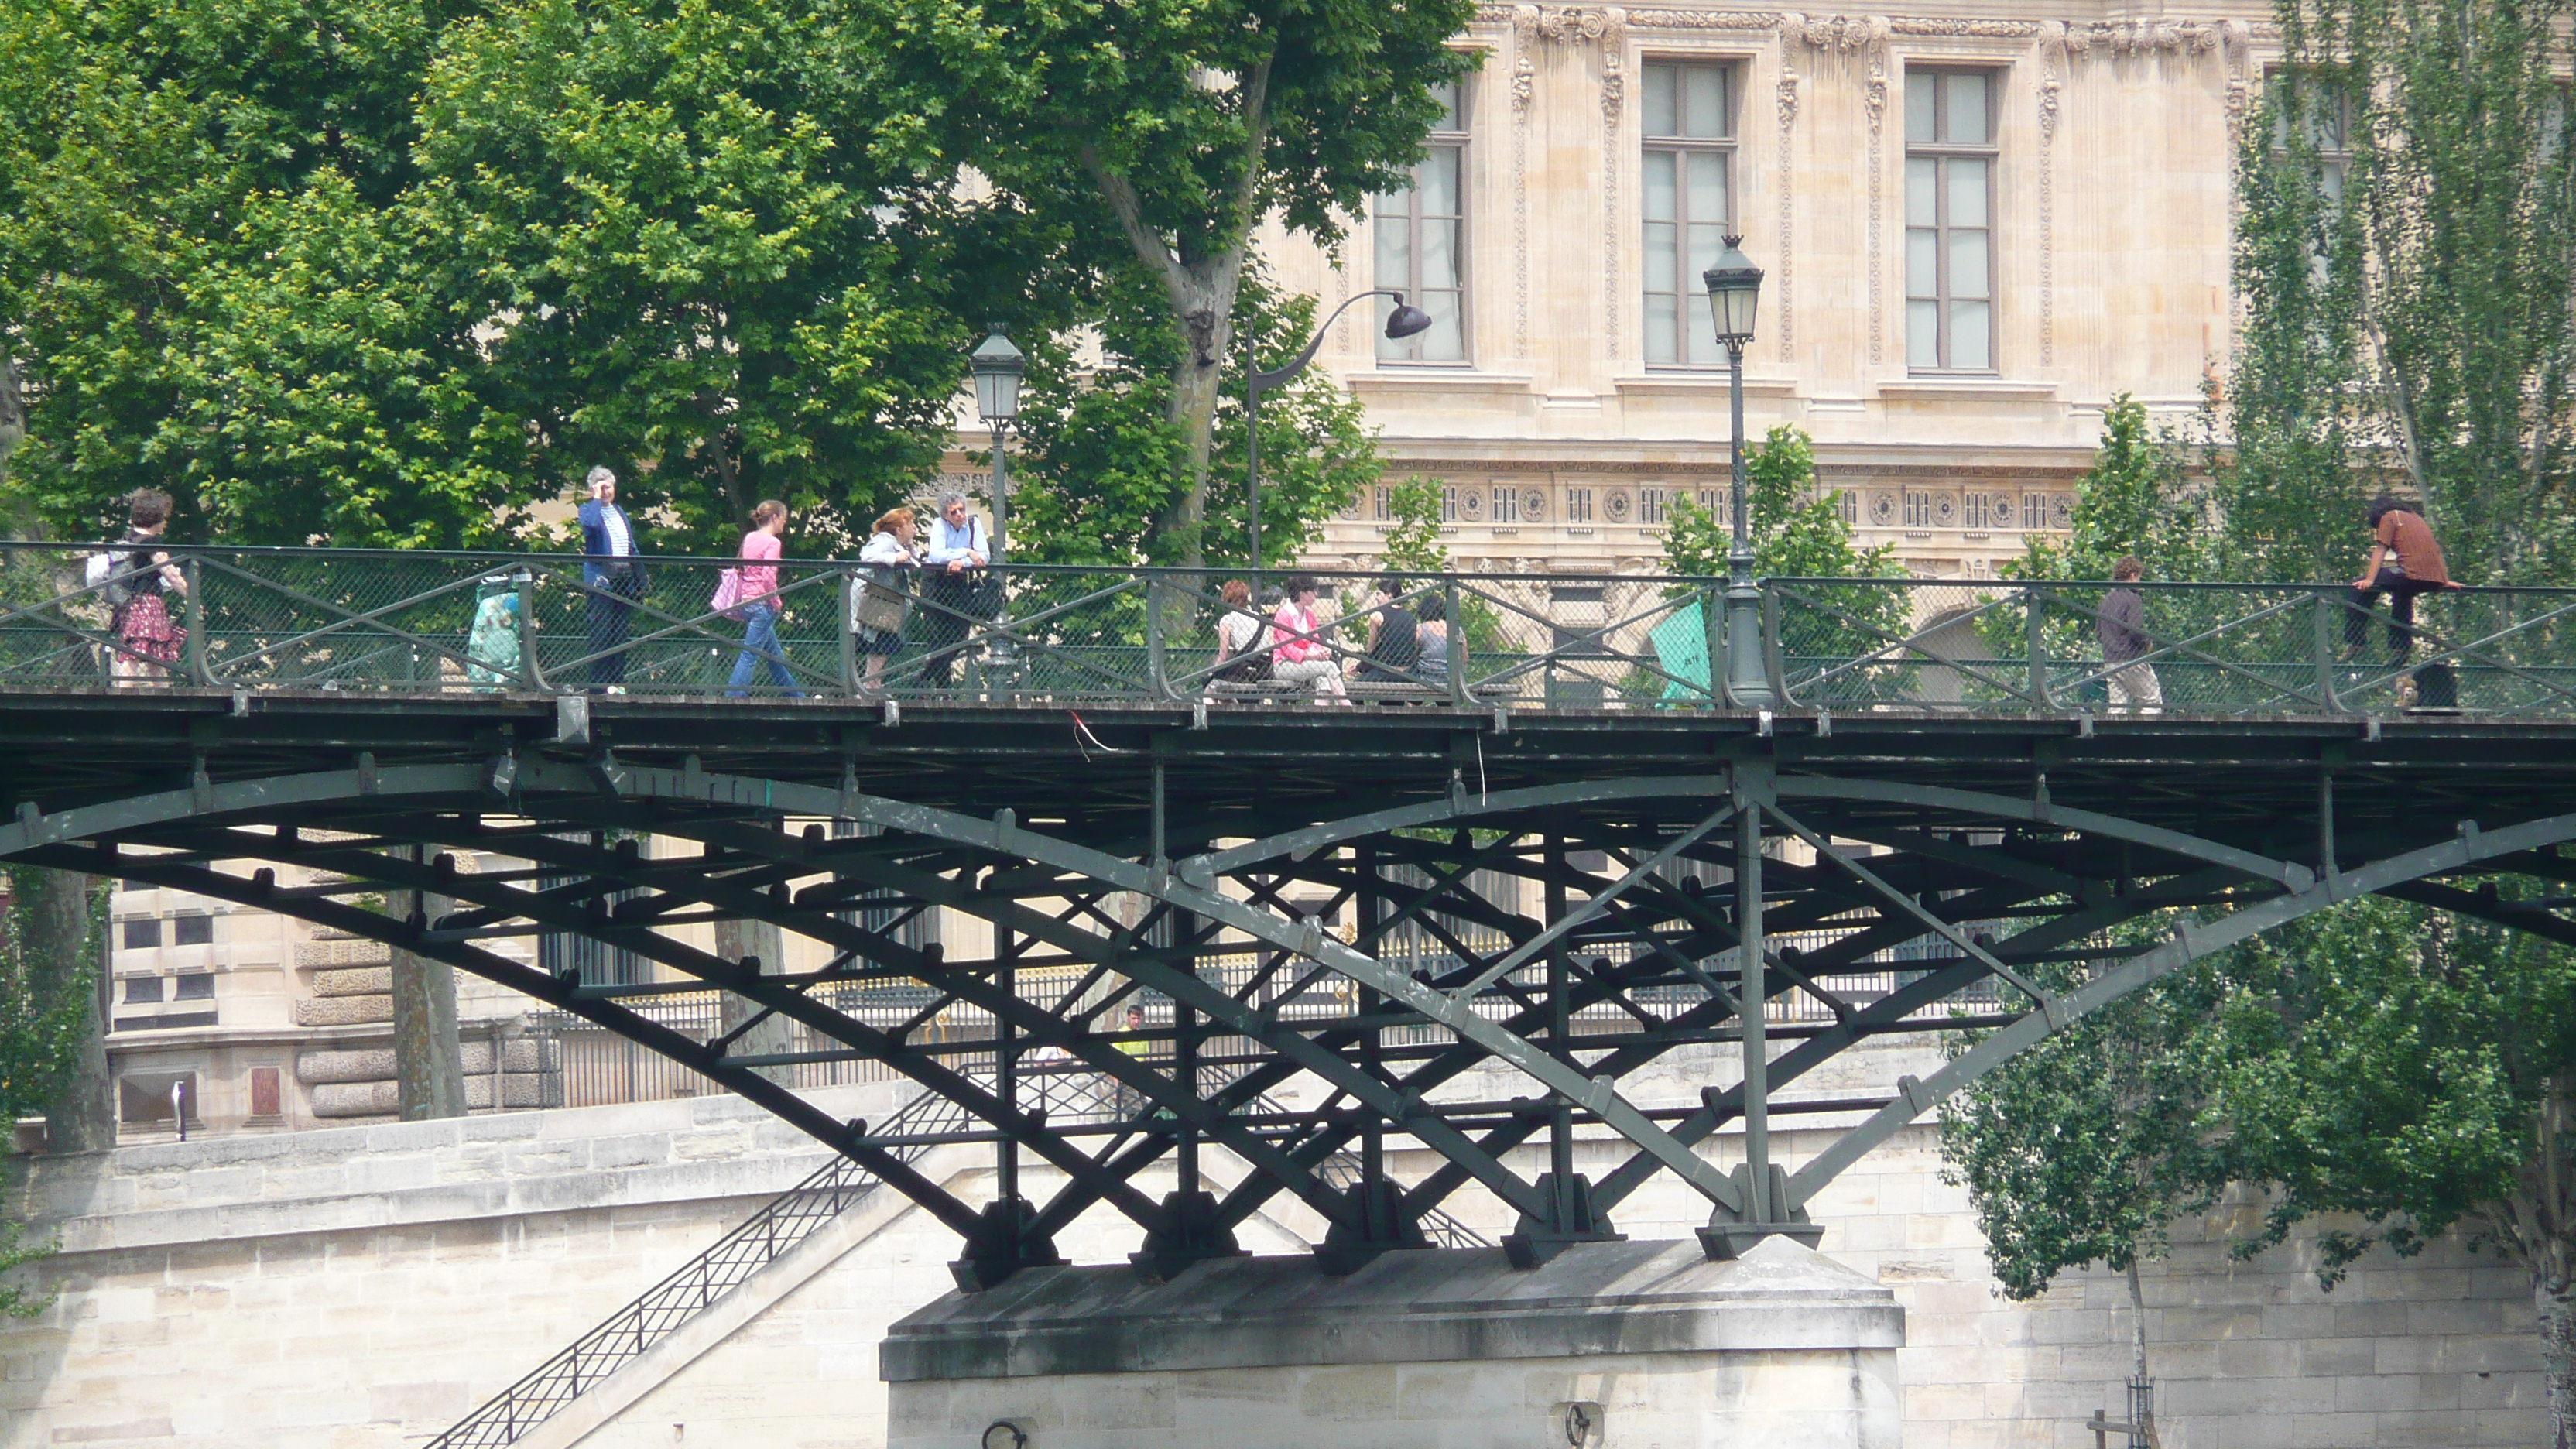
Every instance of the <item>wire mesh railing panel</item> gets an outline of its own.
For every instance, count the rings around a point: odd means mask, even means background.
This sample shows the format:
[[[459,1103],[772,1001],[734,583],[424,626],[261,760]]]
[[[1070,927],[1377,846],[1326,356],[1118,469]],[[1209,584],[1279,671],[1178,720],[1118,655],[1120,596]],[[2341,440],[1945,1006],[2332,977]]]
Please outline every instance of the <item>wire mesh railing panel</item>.
[[[968,572],[869,569],[850,561],[782,561],[771,594],[717,608],[728,559],[646,558],[624,563],[562,555],[165,546],[148,556],[106,544],[0,544],[0,690],[154,686],[417,693],[618,691],[641,695],[914,699],[1049,704],[1173,701],[1562,710],[1707,708],[1759,687],[1781,708],[2030,714],[2145,707],[2203,715],[2346,714],[2435,708],[2503,718],[2576,715],[2576,590],[2443,589],[2412,600],[2410,620],[2339,585],[2061,582],[1970,579],[1763,579],[1755,605],[1733,610],[1722,583],[1655,576],[1221,572],[1028,565]],[[1759,629],[1758,650],[1729,649],[1730,628]],[[1721,677],[1758,658],[1760,681]]]

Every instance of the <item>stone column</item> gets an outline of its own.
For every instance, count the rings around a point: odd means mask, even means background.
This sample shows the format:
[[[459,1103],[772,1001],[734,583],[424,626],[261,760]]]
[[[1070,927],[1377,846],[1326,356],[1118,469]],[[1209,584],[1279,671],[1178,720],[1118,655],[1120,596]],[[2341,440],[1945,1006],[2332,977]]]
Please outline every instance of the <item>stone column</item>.
[[[784,972],[783,934],[775,923],[755,920],[721,920],[715,923],[715,953],[727,961],[738,962],[757,957],[762,975],[778,975]],[[727,1055],[740,1056],[777,1054],[793,1050],[793,1022],[774,1013],[735,1039],[727,1049]],[[729,1036],[759,1011],[758,1006],[733,992],[721,993],[721,1031]],[[792,1083],[792,1067],[764,1068],[762,1074],[783,1085]]]
[[[453,966],[397,948],[392,951],[389,972],[395,1049],[398,1111],[402,1121],[442,1119],[467,1115]],[[403,891],[389,902],[406,913],[433,919],[445,909],[445,898]]]

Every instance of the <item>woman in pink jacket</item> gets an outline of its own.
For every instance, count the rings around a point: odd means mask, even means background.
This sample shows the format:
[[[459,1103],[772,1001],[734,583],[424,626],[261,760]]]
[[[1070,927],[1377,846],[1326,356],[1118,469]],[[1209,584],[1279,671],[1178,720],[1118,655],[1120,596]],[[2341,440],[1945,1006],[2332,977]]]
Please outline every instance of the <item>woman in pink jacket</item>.
[[[745,535],[739,551],[740,609],[746,624],[744,644],[728,684],[729,697],[748,697],[756,663],[765,664],[771,683],[783,697],[803,698],[804,692],[795,688],[776,631],[784,613],[777,598],[777,561],[782,555],[781,541],[788,512],[778,500],[763,500],[753,509],[753,529]]]

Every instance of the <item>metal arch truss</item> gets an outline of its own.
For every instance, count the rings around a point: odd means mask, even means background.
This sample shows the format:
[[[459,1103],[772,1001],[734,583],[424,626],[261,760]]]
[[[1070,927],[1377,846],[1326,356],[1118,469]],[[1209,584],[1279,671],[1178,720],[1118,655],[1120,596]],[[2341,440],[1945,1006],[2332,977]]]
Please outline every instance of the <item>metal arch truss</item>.
[[[1593,780],[1442,798],[1224,843],[1155,807],[1150,839],[1069,819],[1036,826],[784,779],[551,757],[532,749],[479,762],[355,768],[189,787],[47,813],[28,803],[0,831],[0,857],[175,887],[295,916],[460,967],[614,1031],[758,1103],[871,1171],[966,1238],[957,1279],[972,1289],[1057,1258],[1053,1236],[1104,1203],[1144,1229],[1140,1265],[1160,1275],[1236,1250],[1235,1228],[1282,1192],[1324,1220],[1323,1260],[1345,1270],[1387,1249],[1463,1239],[1442,1204],[1473,1182],[1519,1214],[1506,1246],[1525,1265],[1613,1231],[1610,1214],[1656,1172],[1672,1172],[1711,1203],[1706,1247],[1723,1256],[1768,1233],[1814,1238],[1806,1204],[1861,1155],[2015,1053],[2190,961],[2372,891],[2472,912],[2568,941],[2576,921],[2443,882],[2515,871],[2565,880],[2576,813],[2427,837],[2336,838],[2328,802],[2311,861],[2032,798],[1736,762],[1706,774]],[[837,1120],[776,1079],[779,1068],[816,1061],[868,1062],[915,1082],[962,1114],[937,1134]],[[1873,1097],[1780,1100],[1779,1089],[1865,1041],[1965,1025],[1989,1034],[1927,1078],[1901,1077]],[[574,933],[668,968],[660,983],[597,983],[535,970],[498,946],[537,932]],[[763,923],[822,943],[829,964],[796,975],[692,946],[670,928],[721,920]],[[1668,1052],[1738,1042],[1737,1069],[1684,1107],[1641,1107],[1620,1085]],[[972,1205],[910,1165],[931,1140],[996,1144],[996,1196]],[[875,927],[937,908],[986,923],[994,948],[967,960]],[[654,996],[710,988],[731,999],[726,1028],[703,1040],[653,1019]],[[1770,1158],[1772,1116],[1831,1113],[1847,1124],[1795,1170]],[[1385,1172],[1386,1139],[1416,1141],[1443,1165],[1407,1186]],[[1627,1156],[1593,1181],[1574,1171],[1576,1135],[1608,1133]],[[1470,1100],[1466,1074],[1500,1065],[1527,1083],[1515,1096]],[[1020,1197],[1024,1152],[1062,1174],[1044,1203]],[[1724,1172],[1699,1148],[1740,1123],[1744,1163]],[[699,855],[655,859],[613,836],[695,841]],[[524,871],[458,871],[460,849],[527,861]],[[1201,1175],[1207,1144],[1241,1164],[1231,1186]],[[379,891],[435,909],[388,913],[355,899]],[[1139,1180],[1168,1158],[1177,1186],[1156,1197]],[[1515,1154],[1545,1144],[1547,1170],[1525,1175]],[[319,884],[279,883],[276,865],[318,873]],[[2184,921],[2151,941],[2140,922]]]

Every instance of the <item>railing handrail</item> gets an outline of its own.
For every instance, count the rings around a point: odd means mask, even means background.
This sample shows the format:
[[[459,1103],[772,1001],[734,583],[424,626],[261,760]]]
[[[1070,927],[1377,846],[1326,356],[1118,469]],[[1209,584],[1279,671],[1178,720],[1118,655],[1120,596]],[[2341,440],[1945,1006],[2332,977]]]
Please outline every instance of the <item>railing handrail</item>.
[[[1722,575],[1569,571],[1533,573],[1504,571],[1393,569],[1383,567],[1269,566],[1216,562],[1193,567],[1176,565],[1044,563],[1006,560],[1000,567],[1013,576],[1064,576],[1114,574],[1143,578],[1204,579],[1213,577],[1278,580],[1300,576],[1340,579],[1373,578],[1391,572],[1413,581],[1446,580],[1527,584],[1552,582],[1722,586],[1730,581]],[[1759,575],[1760,584],[1926,586],[1987,590],[2129,587],[2157,591],[2299,590],[2348,594],[2351,581],[2030,579],[2007,577],[1928,577],[1900,574],[1837,576]],[[172,555],[221,553],[254,557],[404,561],[520,560],[578,564],[603,557],[574,550],[513,549],[505,547],[442,549],[237,544],[163,539],[149,546]],[[137,547],[116,539],[0,541],[0,554],[22,552],[85,554]],[[632,556],[648,566],[732,568],[745,562],[738,556],[643,552]],[[2448,587],[2444,592],[2475,595],[2576,595],[2576,586],[2483,584]],[[795,556],[755,561],[759,566],[792,569],[866,568],[855,554],[844,558]]]

